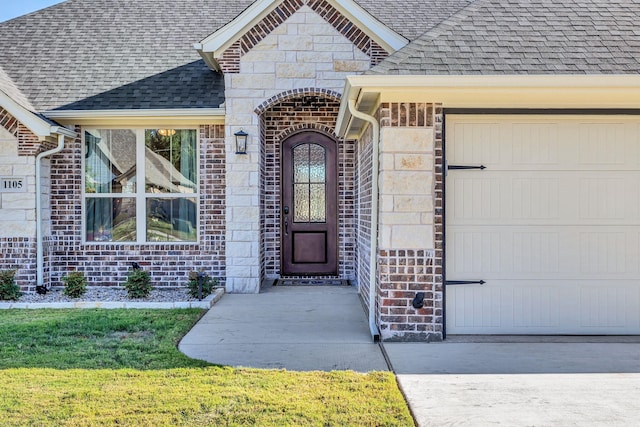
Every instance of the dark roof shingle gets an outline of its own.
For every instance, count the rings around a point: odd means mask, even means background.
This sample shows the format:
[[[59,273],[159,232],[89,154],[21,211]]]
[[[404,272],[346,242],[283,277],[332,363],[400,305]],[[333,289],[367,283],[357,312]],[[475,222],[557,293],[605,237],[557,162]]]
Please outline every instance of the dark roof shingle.
[[[627,74],[640,72],[640,31],[637,23],[640,19],[640,2],[631,0],[477,0],[458,13],[419,37],[368,72],[370,74],[434,75],[495,74]]]
[[[0,65],[36,108],[41,111],[63,108],[86,109],[101,108],[184,108],[185,104],[201,107],[216,108],[223,102],[224,85],[217,84],[221,79],[208,69],[192,46],[235,17],[250,4],[250,0],[219,1],[199,0],[69,0],[55,6],[0,24]],[[178,89],[174,85],[187,81],[191,83]]]
[[[252,0],[68,0],[60,4],[0,24],[0,67],[38,111],[58,109],[116,109],[215,108],[224,102],[224,83],[220,75],[208,70],[193,46],[233,19],[251,4]],[[379,20],[410,40],[468,4],[472,0],[406,0],[400,8],[395,0],[356,0]]]

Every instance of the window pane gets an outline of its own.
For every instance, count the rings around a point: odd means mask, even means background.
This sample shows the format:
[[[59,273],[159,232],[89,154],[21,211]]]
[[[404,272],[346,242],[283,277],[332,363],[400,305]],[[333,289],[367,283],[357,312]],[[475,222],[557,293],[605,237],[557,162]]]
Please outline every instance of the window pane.
[[[294,148],[293,153],[294,183],[305,183],[309,182],[309,148],[308,144],[303,144]]]
[[[197,199],[193,198],[148,198],[146,215],[147,223],[146,231],[147,241],[197,241]]]
[[[310,184],[310,222],[326,222],[326,192],[324,184]]]
[[[136,241],[136,204],[134,198],[92,198],[90,197],[86,199],[86,241],[98,241],[129,242]]]
[[[197,193],[197,151],[196,130],[154,129],[145,131],[145,163],[146,193]]]
[[[315,144],[310,144],[310,181],[316,183],[324,183],[325,181],[326,171],[325,150],[322,146]]]
[[[87,129],[85,133],[85,193],[136,193],[136,135],[132,130],[120,129]]]
[[[294,184],[294,222],[309,222],[310,217],[309,206],[309,184]]]

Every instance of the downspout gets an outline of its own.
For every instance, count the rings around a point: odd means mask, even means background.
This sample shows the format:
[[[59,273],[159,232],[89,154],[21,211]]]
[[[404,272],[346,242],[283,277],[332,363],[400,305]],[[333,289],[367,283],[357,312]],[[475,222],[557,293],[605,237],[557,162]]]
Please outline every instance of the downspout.
[[[36,171],[36,243],[37,247],[36,260],[37,264],[36,281],[36,286],[44,286],[44,260],[43,237],[42,200],[42,190],[41,175],[42,159],[51,155],[58,153],[64,149],[65,136],[62,134],[58,134],[58,144],[56,148],[43,152],[37,155],[35,165]]]
[[[379,124],[375,118],[357,110],[355,104],[355,100],[349,100],[348,107],[351,114],[355,117],[371,124],[373,133],[372,173],[371,204],[371,226],[369,267],[370,271],[368,300],[369,304],[369,325],[371,334],[374,341],[380,341],[380,333],[376,321],[375,301],[376,297],[377,258],[378,218],[378,209],[379,151],[380,129]]]

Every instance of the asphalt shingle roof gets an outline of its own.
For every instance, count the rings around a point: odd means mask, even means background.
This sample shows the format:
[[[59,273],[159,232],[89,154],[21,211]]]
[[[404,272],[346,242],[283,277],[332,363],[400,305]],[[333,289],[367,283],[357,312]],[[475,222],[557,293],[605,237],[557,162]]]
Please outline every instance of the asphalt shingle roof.
[[[0,24],[0,67],[38,111],[58,109],[124,109],[215,108],[224,102],[224,84],[222,76],[208,69],[192,46],[233,19],[251,4],[254,0],[69,0],[55,6]],[[406,0],[400,8],[395,0],[357,0],[360,4],[381,21],[407,38],[412,39],[470,3],[470,0]]]
[[[8,96],[23,107],[30,111],[34,111],[34,107],[30,103],[29,101],[24,95],[18,88],[12,80],[0,66],[0,91],[4,92]]]
[[[233,19],[251,4],[251,0],[68,0],[61,4],[0,24],[0,88],[26,107],[38,111],[58,109],[131,109],[215,108],[224,102],[224,83],[221,74],[210,71],[192,46]],[[638,0],[436,0],[354,0],[379,20],[412,42],[369,72],[376,74],[447,74],[640,73],[640,5]]]
[[[501,74],[640,74],[640,2],[635,0],[477,0],[458,13],[419,37],[368,72],[372,74],[429,75]]]
[[[206,0],[69,0],[55,6],[0,24],[0,66],[40,112],[52,109],[111,109],[217,107],[224,101],[224,86],[221,76],[208,69],[192,46],[235,17],[250,4],[251,0],[216,1]]]

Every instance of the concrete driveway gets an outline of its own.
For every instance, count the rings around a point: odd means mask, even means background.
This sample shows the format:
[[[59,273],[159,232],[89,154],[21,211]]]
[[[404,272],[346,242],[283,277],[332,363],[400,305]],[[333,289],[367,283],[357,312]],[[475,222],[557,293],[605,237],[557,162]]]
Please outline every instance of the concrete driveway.
[[[442,343],[418,344],[384,344],[386,351],[416,420],[420,426],[492,426],[640,426],[640,345],[637,338],[567,338],[560,337],[528,338],[490,337],[481,342],[469,342],[464,338],[454,338]]]

